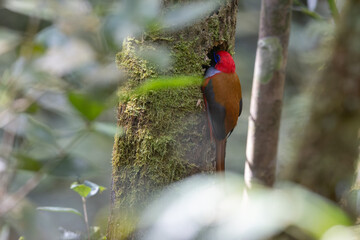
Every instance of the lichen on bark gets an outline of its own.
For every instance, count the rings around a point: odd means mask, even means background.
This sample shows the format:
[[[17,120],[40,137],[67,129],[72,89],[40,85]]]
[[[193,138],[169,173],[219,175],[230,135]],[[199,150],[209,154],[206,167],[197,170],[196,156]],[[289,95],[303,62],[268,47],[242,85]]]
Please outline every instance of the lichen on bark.
[[[280,70],[282,63],[283,56],[282,55],[283,49],[281,45],[280,39],[277,37],[267,37],[259,39],[258,43],[259,55],[260,59],[255,67],[255,74],[254,78],[259,79],[261,83],[268,83],[273,77],[276,71]]]
[[[196,104],[198,100],[203,98],[198,86],[188,87],[155,91],[150,91],[142,95],[130,96],[119,103],[118,112],[118,125],[124,129],[124,134],[115,138],[112,163],[113,168],[112,179],[112,212],[109,220],[108,239],[124,239],[129,237],[134,230],[139,213],[147,204],[149,200],[155,197],[158,191],[171,183],[197,173],[211,173],[214,169],[214,146],[210,141],[205,114],[203,107]],[[209,63],[208,53],[216,47],[233,52],[235,32],[237,1],[228,1],[219,11],[192,25],[177,32],[164,32],[158,31],[144,34],[142,39],[129,38],[125,41],[122,49],[117,55],[116,61],[119,67],[126,70],[128,74],[128,81],[119,92],[127,92],[133,90],[146,80],[162,75],[203,75],[203,66]],[[174,63],[172,67],[165,71],[159,71],[158,67],[137,55],[135,49],[144,48],[160,43],[168,47],[171,53]]]

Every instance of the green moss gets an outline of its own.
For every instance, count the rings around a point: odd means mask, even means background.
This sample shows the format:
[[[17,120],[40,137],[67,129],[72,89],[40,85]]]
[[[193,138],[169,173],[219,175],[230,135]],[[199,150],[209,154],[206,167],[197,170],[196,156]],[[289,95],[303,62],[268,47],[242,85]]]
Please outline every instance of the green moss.
[[[281,68],[283,60],[282,55],[282,50],[283,52],[282,46],[278,37],[266,37],[259,40],[258,44],[260,48],[261,63],[257,68],[257,73],[261,83],[267,83],[271,80],[273,76],[275,71],[277,71]]]
[[[220,26],[219,19],[216,17],[210,17],[208,21],[208,30],[212,37],[214,42],[217,42],[221,40],[220,37]]]
[[[183,37],[180,37],[180,40],[175,44],[173,48],[174,66],[174,70],[175,74],[182,74],[184,75],[189,74],[193,74],[202,75],[202,65],[205,64],[204,60],[201,55],[194,50],[199,47],[198,40],[200,39],[197,37],[190,41],[185,41]]]
[[[126,233],[131,231],[134,216],[138,215],[138,210],[143,209],[147,202],[149,197],[153,197],[154,193],[170,183],[184,178],[195,172],[199,171],[196,165],[187,160],[186,154],[196,150],[196,144],[203,138],[202,133],[196,130],[203,121],[203,113],[200,108],[196,106],[197,99],[202,97],[198,86],[187,87],[147,91],[140,95],[128,96],[124,102],[120,104],[120,109],[117,122],[126,130],[124,135],[116,137],[113,153],[113,189],[115,196],[115,207],[121,210],[122,214],[121,221],[127,224],[119,224],[120,232]],[[123,88],[124,92],[133,90],[146,79],[157,75],[153,66],[147,62],[137,57],[134,52],[137,43],[131,38],[124,46],[123,51],[117,55],[117,61],[119,66],[127,70],[131,81]],[[176,44],[175,50],[178,66],[175,72],[194,73],[194,69],[188,66],[194,64],[200,73],[201,70],[200,57],[189,58],[180,52],[187,48],[191,48],[193,43],[185,42]],[[187,58],[181,66],[182,58]],[[190,70],[185,71],[185,63]]]
[[[133,99],[127,104],[125,109],[119,120],[125,129],[125,136],[116,139],[116,147],[113,156],[113,168],[117,176],[115,184],[119,187],[116,192],[116,198],[120,201],[115,205],[122,206],[138,206],[141,210],[146,202],[145,199],[156,191],[162,188],[172,182],[182,179],[187,176],[197,168],[194,164],[186,161],[185,153],[192,150],[187,148],[196,148],[195,144],[187,144],[181,145],[181,142],[201,137],[200,133],[194,131],[193,126],[201,121],[201,114],[193,114],[197,112],[200,113],[200,109],[196,107],[196,103],[195,98],[200,97],[193,88],[163,90],[149,93],[137,99]]]
[[[157,75],[155,69],[155,67],[145,60],[140,58],[135,54],[135,50],[138,46],[139,42],[133,38],[129,38],[123,42],[123,50],[116,55],[116,62],[119,67],[126,70],[129,76],[129,82],[130,86],[135,86],[144,80],[148,78],[153,77]],[[140,47],[144,47],[143,45]]]

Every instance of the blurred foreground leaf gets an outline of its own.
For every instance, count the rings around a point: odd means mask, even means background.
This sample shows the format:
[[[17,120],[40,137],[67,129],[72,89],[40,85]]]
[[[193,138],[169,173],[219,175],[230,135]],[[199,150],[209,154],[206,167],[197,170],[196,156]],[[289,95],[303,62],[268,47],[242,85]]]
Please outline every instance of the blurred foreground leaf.
[[[105,109],[105,105],[98,102],[94,100],[87,96],[88,95],[73,92],[69,92],[68,94],[68,98],[73,107],[83,116],[87,119],[87,120],[92,121],[98,117],[103,111]]]
[[[72,208],[56,207],[38,207],[37,210],[45,211],[56,212],[61,212],[72,213],[76,214],[80,216],[82,216],[82,214],[77,210]]]
[[[54,74],[56,76],[64,76],[73,72],[76,70],[94,63],[95,55],[96,55],[93,49],[86,41],[78,39],[68,39],[63,45],[59,46],[55,46],[49,47],[44,55],[43,55],[35,61],[35,66],[40,70]]]
[[[164,46],[158,45],[154,45],[150,47],[147,47],[149,48],[139,50],[138,48],[136,51],[136,55],[143,59],[147,60],[148,61],[158,67],[160,71],[165,69],[171,66],[172,64],[171,53],[169,49]]]
[[[285,232],[291,235],[292,231],[286,232],[291,226],[303,231],[305,235],[309,235],[318,240],[331,228],[338,225],[347,226],[351,224],[349,217],[338,207],[315,194],[307,191],[296,185],[284,184],[274,189],[268,189],[257,185],[251,189],[247,189],[242,179],[227,174],[226,179],[222,176],[196,176],[188,179],[171,187],[153,204],[147,210],[141,220],[139,230],[144,232],[145,239],[175,239],[180,235],[182,240],[201,239],[250,239],[254,240],[269,239],[281,232]]]
[[[215,10],[220,5],[214,1],[202,1],[198,2],[195,2],[176,6],[171,10],[165,14],[163,21],[164,26],[174,29],[180,28],[185,26],[196,21],[209,14],[210,12]]]

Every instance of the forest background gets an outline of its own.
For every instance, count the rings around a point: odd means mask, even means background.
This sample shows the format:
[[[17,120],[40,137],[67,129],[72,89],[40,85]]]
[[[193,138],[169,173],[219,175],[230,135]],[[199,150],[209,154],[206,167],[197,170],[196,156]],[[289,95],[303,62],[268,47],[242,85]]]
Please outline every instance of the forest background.
[[[3,201],[0,207],[0,239],[18,239],[21,235],[28,239],[54,239],[72,235],[75,239],[92,234],[94,239],[101,239],[106,233],[110,208],[111,156],[115,134],[121,134],[122,130],[116,128],[116,109],[118,97],[117,87],[126,84],[126,73],[115,65],[115,55],[122,47],[124,39],[130,35],[141,36],[142,32],[152,27],[155,20],[176,28],[181,28],[198,20],[213,10],[210,4],[195,4],[187,8],[180,6],[170,14],[158,18],[159,0],[115,1],[78,0],[74,1],[5,0],[0,2],[0,131],[1,143],[0,170],[1,176],[0,197]],[[294,1],[293,6],[283,107],[278,148],[278,173],[286,175],[287,168],[293,159],[298,130],[302,127],[308,118],[312,83],[322,74],[331,55],[336,25],[328,1]],[[239,0],[235,41],[235,61],[243,92],[243,112],[236,128],[227,143],[226,170],[237,174],[244,174],[245,154],[251,90],[258,36],[261,1]],[[149,53],[141,56],[165,69],[171,64],[171,53],[165,48]],[[344,1],[337,1],[337,6],[341,11]],[[88,221],[84,221],[84,200]],[[88,190],[85,186],[89,187],[93,192],[83,193]],[[49,206],[62,208],[42,208],[38,208]]]

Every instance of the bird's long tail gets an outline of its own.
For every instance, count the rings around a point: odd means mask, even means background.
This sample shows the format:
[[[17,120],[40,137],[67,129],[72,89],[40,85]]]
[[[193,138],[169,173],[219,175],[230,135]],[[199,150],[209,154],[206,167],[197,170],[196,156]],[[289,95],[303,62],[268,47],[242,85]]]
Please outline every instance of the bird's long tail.
[[[217,140],[216,138],[216,171],[219,172],[224,171],[225,169],[225,158],[226,142],[226,138],[222,140]]]

